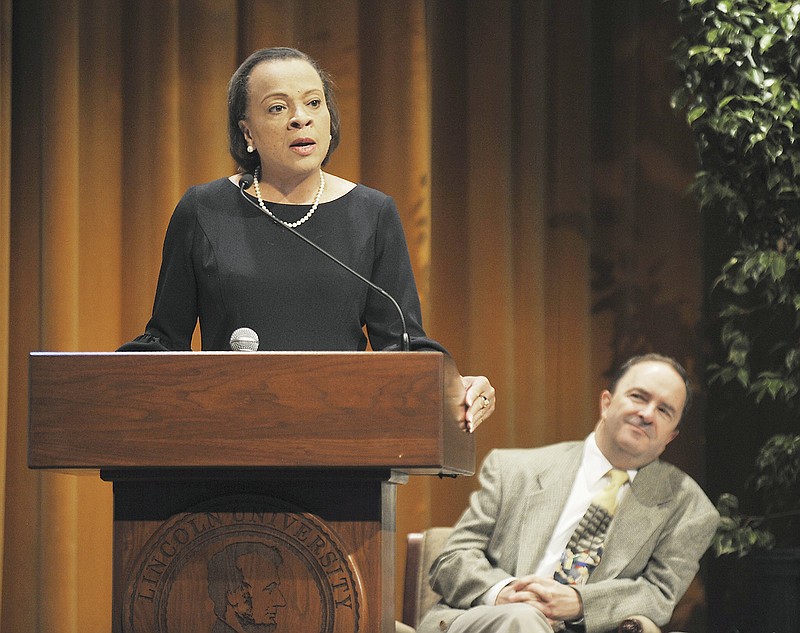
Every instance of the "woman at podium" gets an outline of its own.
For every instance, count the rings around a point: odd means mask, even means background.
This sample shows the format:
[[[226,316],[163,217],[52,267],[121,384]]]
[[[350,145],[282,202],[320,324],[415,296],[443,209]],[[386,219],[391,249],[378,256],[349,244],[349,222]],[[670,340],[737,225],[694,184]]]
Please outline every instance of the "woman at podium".
[[[237,174],[190,188],[179,201],[167,229],[152,316],[143,334],[121,347],[120,351],[190,350],[193,331],[199,319],[203,351],[238,349],[241,337],[255,349],[279,351],[360,351],[370,345],[373,350],[444,349],[424,334],[419,299],[400,218],[392,197],[322,170],[340,141],[340,119],[329,75],[307,54],[292,48],[266,48],[251,54],[233,74],[228,87],[228,148],[238,167]],[[463,377],[467,430],[474,430],[495,409],[495,391],[485,376]]]

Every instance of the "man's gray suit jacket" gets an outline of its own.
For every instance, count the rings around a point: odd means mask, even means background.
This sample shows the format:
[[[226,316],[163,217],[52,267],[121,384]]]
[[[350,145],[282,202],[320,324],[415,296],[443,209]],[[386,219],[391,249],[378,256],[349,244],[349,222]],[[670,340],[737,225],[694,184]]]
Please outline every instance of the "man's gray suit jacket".
[[[439,633],[446,631],[452,621],[495,584],[510,576],[519,577],[534,573],[550,539],[571,490],[582,456],[584,442],[568,442],[534,449],[496,449],[487,456],[479,474],[481,488],[472,494],[468,507],[430,571],[431,585],[443,598],[420,623],[417,633]],[[663,627],[669,620],[674,608],[698,570],[699,560],[709,545],[719,520],[716,509],[696,482],[674,466],[658,460],[640,469],[616,512],[607,535],[603,558],[586,585],[576,587],[582,596],[586,633],[614,630],[623,619],[634,614],[644,614]]]

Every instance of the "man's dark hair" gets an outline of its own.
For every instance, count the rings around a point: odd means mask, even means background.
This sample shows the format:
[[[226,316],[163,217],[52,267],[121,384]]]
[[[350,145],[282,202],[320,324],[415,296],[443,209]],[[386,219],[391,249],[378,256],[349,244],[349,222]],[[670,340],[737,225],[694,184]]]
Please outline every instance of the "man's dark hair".
[[[649,354],[640,355],[629,358],[617,371],[613,376],[608,387],[609,392],[614,393],[618,383],[630,369],[631,367],[644,362],[660,362],[668,365],[674,369],[683,380],[686,392],[686,397],[681,417],[678,422],[678,426],[682,422],[693,401],[693,392],[688,375],[684,367],[674,358],[655,353],[647,353]]]
[[[333,81],[329,74],[322,69],[316,60],[299,50],[286,47],[273,47],[255,51],[242,63],[233,75],[228,86],[228,123],[229,151],[236,162],[244,172],[252,173],[260,164],[260,158],[257,152],[247,153],[247,144],[238,123],[245,118],[249,94],[249,80],[254,67],[263,62],[297,59],[305,61],[313,67],[322,81],[324,94],[331,121],[331,140],[328,152],[322,164],[325,165],[340,142],[340,116],[335,99]]]

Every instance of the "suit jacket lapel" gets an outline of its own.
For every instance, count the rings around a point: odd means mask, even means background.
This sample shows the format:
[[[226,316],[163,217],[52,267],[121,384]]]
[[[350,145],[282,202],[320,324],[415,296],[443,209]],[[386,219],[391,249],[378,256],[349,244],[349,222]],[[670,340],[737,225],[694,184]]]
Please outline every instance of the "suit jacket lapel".
[[[525,500],[526,505],[525,520],[520,530],[519,551],[515,573],[519,576],[533,573],[545,551],[570,492],[580,464],[584,443],[582,442],[571,447],[563,453],[558,462],[546,466],[537,474],[536,485],[530,492]]]
[[[641,469],[634,480],[628,493],[622,501],[612,522],[607,536],[602,560],[591,576],[589,582],[616,577],[630,562],[658,527],[664,520],[663,504],[673,496],[667,480],[660,476],[663,472],[662,465],[657,461]]]

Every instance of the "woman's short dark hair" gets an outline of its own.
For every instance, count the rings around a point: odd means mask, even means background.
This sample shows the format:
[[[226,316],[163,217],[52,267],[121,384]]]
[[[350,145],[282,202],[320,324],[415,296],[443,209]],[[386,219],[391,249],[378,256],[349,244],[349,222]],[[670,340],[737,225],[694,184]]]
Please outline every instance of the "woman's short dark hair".
[[[679,424],[683,420],[693,401],[693,392],[688,375],[685,369],[678,361],[671,357],[655,353],[650,353],[629,358],[619,369],[612,378],[608,389],[610,393],[614,394],[617,384],[632,367],[643,362],[659,362],[669,365],[680,376],[684,383],[686,394],[685,401]]]
[[[233,75],[228,86],[228,121],[229,151],[242,171],[252,173],[261,163],[257,152],[247,153],[247,144],[238,123],[246,117],[249,93],[249,79],[254,67],[263,62],[294,59],[298,59],[308,62],[315,70],[322,81],[324,94],[331,120],[331,140],[328,152],[322,164],[326,164],[340,142],[340,117],[335,98],[332,79],[328,73],[324,71],[314,59],[301,51],[286,47],[274,47],[259,50],[251,54],[239,67]]]

